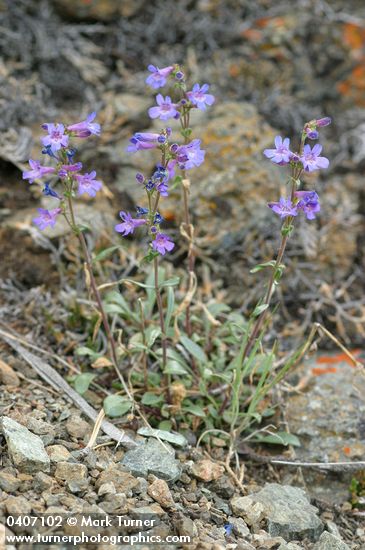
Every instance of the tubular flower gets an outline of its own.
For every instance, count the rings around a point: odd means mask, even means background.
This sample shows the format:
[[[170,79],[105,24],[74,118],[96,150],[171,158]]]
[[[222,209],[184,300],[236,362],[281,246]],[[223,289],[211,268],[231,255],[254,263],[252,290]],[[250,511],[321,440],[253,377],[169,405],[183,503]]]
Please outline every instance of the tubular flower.
[[[293,204],[291,200],[281,197],[279,202],[272,202],[268,204],[269,208],[270,208],[283,219],[290,216],[297,216],[298,212],[297,206]]]
[[[148,149],[152,149],[165,142],[166,140],[165,136],[160,134],[156,133],[145,132],[147,133],[135,133],[133,137],[129,140],[130,144],[125,151],[133,153],[140,150]]]
[[[67,126],[67,131],[72,133],[74,137],[82,138],[86,138],[92,135],[100,135],[100,124],[92,122],[96,117],[96,112],[92,112],[85,120],[75,124]]]
[[[187,92],[187,96],[190,101],[194,105],[199,109],[204,111],[206,110],[206,106],[210,106],[214,104],[215,99],[213,95],[207,93],[209,89],[209,84],[203,84],[200,88],[200,84],[195,84],[191,92]]]
[[[55,172],[55,168],[42,166],[41,165],[40,161],[29,159],[29,163],[31,170],[22,172],[22,178],[29,180],[29,183],[33,183],[36,179],[40,179],[44,176]]]
[[[96,172],[92,170],[92,172],[81,175],[76,175],[75,177],[78,183],[78,193],[79,195],[83,194],[87,194],[91,197],[95,197],[97,192],[103,187],[101,181],[95,180]]]
[[[289,149],[290,143],[290,139],[288,138],[283,139],[281,136],[275,136],[275,149],[265,149],[263,154],[273,162],[280,165],[288,164],[291,159],[292,153]]]
[[[315,219],[315,214],[320,211],[319,196],[315,191],[298,191],[294,194],[299,200],[296,205],[298,209],[304,212],[308,220]]]
[[[166,252],[170,252],[174,247],[175,246],[173,242],[167,235],[162,233],[158,233],[152,243],[152,246],[154,250],[158,252],[162,255],[166,255]]]
[[[170,75],[173,70],[173,66],[169,66],[161,69],[153,65],[149,65],[148,70],[151,74],[147,77],[146,82],[148,85],[155,89],[161,88],[166,84],[168,76]]]
[[[43,129],[45,129],[49,134],[41,139],[42,143],[46,148],[50,146],[50,149],[53,154],[62,148],[67,147],[69,140],[69,136],[65,132],[65,128],[63,124],[58,124],[49,123],[41,125]]]
[[[328,168],[329,164],[329,160],[325,157],[319,156],[322,150],[322,146],[319,144],[314,145],[312,150],[310,145],[306,144],[304,147],[302,157],[301,155],[300,159],[303,165],[305,171],[310,172],[320,169],[324,169]]]
[[[132,218],[131,213],[121,211],[120,216],[123,221],[123,223],[118,224],[115,226],[115,230],[125,236],[133,233],[136,228],[146,223],[146,220],[142,219],[138,219]]]
[[[164,121],[173,118],[179,118],[179,113],[176,108],[176,104],[172,103],[171,97],[167,96],[164,98],[160,93],[156,97],[157,106],[151,107],[148,111],[149,115],[152,119],[159,118]]]
[[[57,220],[57,216],[62,212],[61,208],[57,208],[52,210],[50,210],[39,208],[38,210],[39,216],[33,219],[34,224],[38,225],[39,229],[42,230],[49,226],[52,227],[54,226]]]

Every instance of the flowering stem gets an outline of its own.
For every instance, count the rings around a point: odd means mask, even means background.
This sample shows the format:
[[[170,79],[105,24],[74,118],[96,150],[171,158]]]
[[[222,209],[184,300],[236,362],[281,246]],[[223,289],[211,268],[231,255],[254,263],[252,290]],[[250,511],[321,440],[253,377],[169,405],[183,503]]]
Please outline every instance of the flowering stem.
[[[167,358],[167,340],[165,331],[165,327],[164,314],[162,300],[159,286],[158,267],[158,256],[154,258],[154,278],[156,298],[159,314],[160,327],[161,331],[162,347],[162,371],[164,372],[166,368]],[[167,388],[167,392],[169,392],[169,377],[167,376],[166,384]]]
[[[195,268],[194,241],[193,227],[191,224],[189,201],[190,183],[186,175],[186,171],[183,169],[183,180],[182,185],[183,193],[184,215],[185,228],[189,243],[188,246],[188,280],[190,285],[191,275],[194,274]],[[189,114],[184,110],[181,122],[182,129],[185,133],[184,138],[185,145],[190,141],[186,132],[189,127]],[[190,302],[186,308],[186,313],[185,322],[186,332],[190,338],[192,334],[192,330],[190,314]]]
[[[92,262],[85,238],[82,232],[77,226],[72,202],[71,193],[68,196],[68,203],[72,226],[74,232],[78,238],[82,248],[85,262],[87,267],[90,279],[90,285],[100,313],[105,331],[110,347],[113,365],[125,392],[128,397],[132,400],[134,400],[121,373],[118,366],[118,361],[116,348],[116,344],[114,340],[108,319],[103,306],[102,301],[93,272]]]

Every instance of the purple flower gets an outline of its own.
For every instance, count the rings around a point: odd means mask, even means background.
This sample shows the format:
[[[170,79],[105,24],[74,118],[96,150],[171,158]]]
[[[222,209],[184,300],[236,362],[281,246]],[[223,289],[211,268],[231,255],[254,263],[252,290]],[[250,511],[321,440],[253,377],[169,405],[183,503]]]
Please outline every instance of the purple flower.
[[[315,219],[315,214],[320,211],[319,196],[315,191],[296,191],[295,196],[300,199],[297,204],[297,208],[303,211],[309,220]]]
[[[201,165],[204,161],[205,151],[200,149],[201,139],[195,139],[186,145],[179,146],[177,150],[176,156],[180,169],[184,170],[188,170]],[[169,168],[173,167],[173,165]]]
[[[170,252],[174,247],[175,246],[173,242],[167,235],[162,233],[158,233],[152,243],[152,245],[153,249],[163,255],[165,255],[166,252]]]
[[[136,179],[137,183],[142,184],[144,183],[145,179],[144,175],[141,173],[137,173],[135,177],[136,177]]]
[[[329,160],[325,157],[319,156],[322,150],[322,146],[318,144],[314,145],[313,149],[311,149],[310,145],[306,144],[304,147],[303,154],[300,159],[303,165],[305,171],[310,172],[323,168],[327,168],[329,165]]]
[[[94,135],[100,135],[100,124],[91,122],[96,118],[96,112],[92,112],[85,120],[75,124],[67,126],[67,130],[73,133],[74,136],[80,138],[84,138],[88,137],[93,134]]]
[[[50,187],[49,183],[45,183],[44,187],[42,191],[43,195],[48,196],[50,196],[59,199],[61,198],[56,191],[55,191]]]
[[[149,65],[148,70],[152,74],[147,77],[146,82],[148,85],[155,89],[162,87],[165,85],[168,77],[173,70],[173,66],[169,66],[161,69],[153,65]]]
[[[284,141],[281,136],[275,136],[275,149],[265,149],[263,154],[273,162],[280,165],[284,165],[288,163],[291,159],[292,152],[289,149],[290,143],[290,139],[285,137]]]
[[[187,92],[187,96],[190,101],[199,109],[205,111],[206,109],[206,105],[210,106],[214,103],[215,99],[213,95],[207,93],[209,89],[209,85],[205,84],[201,86],[198,84],[194,84],[192,91]]]
[[[319,127],[324,127],[330,125],[332,121],[330,117],[326,117],[316,120],[316,125]]]
[[[67,147],[69,140],[69,136],[64,133],[65,129],[63,124],[57,124],[50,123],[46,124],[42,124],[42,128],[48,131],[48,135],[42,138],[42,143],[45,147],[49,146],[52,153],[54,153],[59,150],[63,147]]]
[[[160,194],[163,197],[167,197],[168,195],[168,184],[164,181],[156,185],[156,189]]]
[[[308,138],[312,140],[314,140],[318,139],[319,135],[318,131],[314,129],[309,128],[311,127],[306,127],[305,130],[306,133]]]
[[[283,218],[291,216],[297,216],[298,211],[297,210],[297,206],[293,204],[291,200],[283,197],[281,197],[279,202],[273,202],[268,204],[269,207],[277,214],[283,219]]]
[[[123,221],[123,223],[115,225],[115,230],[125,236],[134,232],[134,229],[146,223],[146,220],[142,219],[133,219],[130,213],[121,211],[120,216]]]
[[[137,205],[136,208],[137,216],[147,215],[149,212],[149,210],[147,208],[141,207]]]
[[[179,118],[179,113],[176,108],[176,104],[174,104],[169,96],[163,97],[162,94],[158,94],[156,97],[157,106],[151,107],[148,111],[149,115],[152,119],[159,118],[162,120],[167,120],[170,118]]]
[[[22,172],[22,178],[29,180],[29,183],[33,183],[37,179],[41,179],[44,175],[56,172],[55,171],[55,168],[42,166],[41,165],[40,161],[29,159],[29,163],[31,170]]]
[[[160,142],[161,134],[155,133],[137,133],[129,140],[130,144],[125,151],[134,153],[135,152],[141,150],[154,148],[158,146]]]
[[[91,197],[95,197],[97,192],[102,188],[102,181],[95,180],[96,172],[92,170],[92,172],[81,175],[75,175],[76,179],[78,182],[78,195],[87,194]]]
[[[50,210],[39,208],[38,211],[39,215],[38,217],[33,219],[33,222],[42,230],[49,226],[53,227],[55,225],[57,216],[62,212],[61,208],[57,208],[52,210]]]
[[[69,173],[70,172],[77,172],[81,170],[82,168],[82,164],[81,162],[77,162],[79,163],[64,165],[63,164],[58,173],[59,177],[63,178],[67,176]]]

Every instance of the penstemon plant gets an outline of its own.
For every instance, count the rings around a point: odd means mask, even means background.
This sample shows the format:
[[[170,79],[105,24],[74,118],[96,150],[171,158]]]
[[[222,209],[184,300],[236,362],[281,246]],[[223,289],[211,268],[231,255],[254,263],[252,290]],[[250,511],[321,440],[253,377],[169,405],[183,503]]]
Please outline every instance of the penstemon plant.
[[[275,137],[275,148],[265,150],[264,155],[277,165],[289,167],[288,191],[286,196],[280,198],[278,202],[272,202],[268,203],[269,208],[282,220],[280,245],[275,259],[255,266],[250,272],[254,273],[266,268],[271,270],[264,296],[257,304],[249,319],[248,328],[245,332],[238,356],[235,360],[233,382],[229,387],[220,409],[223,413],[230,401],[229,416],[231,424],[231,435],[233,439],[246,428],[256,415],[257,406],[268,392],[301,357],[301,351],[294,353],[293,357],[287,361],[281,370],[272,380],[268,380],[275,353],[275,347],[262,363],[262,373],[258,384],[253,394],[248,400],[248,408],[245,412],[243,422],[237,425],[240,415],[240,399],[242,394],[244,381],[252,368],[261,346],[267,327],[268,316],[272,299],[276,286],[280,283],[285,267],[282,263],[288,241],[294,229],[294,222],[299,213],[303,213],[308,220],[313,220],[320,209],[319,197],[315,190],[303,190],[301,178],[303,174],[329,167],[329,159],[321,156],[322,146],[317,144],[312,147],[305,141],[319,139],[319,128],[329,125],[332,120],[328,117],[315,119],[305,124],[301,134],[298,152],[291,151],[289,138],[283,139],[280,135]]]
[[[55,225],[59,216],[63,216],[79,241],[88,274],[87,284],[93,294],[109,346],[110,359],[127,399],[116,415],[123,416],[132,406],[148,424],[141,411],[146,410],[153,425],[165,429],[188,425],[203,438],[210,432],[220,433],[230,439],[230,451],[241,434],[263,419],[262,404],[266,396],[291,368],[295,367],[307,351],[318,327],[314,327],[305,343],[282,363],[275,362],[277,344],[267,353],[263,344],[270,320],[274,293],[282,278],[285,267],[283,260],[288,241],[293,232],[296,218],[301,215],[312,221],[321,209],[317,192],[303,188],[302,177],[306,174],[329,166],[329,160],[321,155],[322,148],[318,143],[312,147],[307,141],[318,139],[320,129],[332,123],[329,118],[316,119],[304,124],[297,151],[291,151],[289,138],[275,137],[275,148],[265,150],[263,155],[279,166],[289,168],[287,194],[267,206],[282,220],[279,249],[275,259],[255,266],[251,271],[269,270],[265,291],[248,320],[225,304],[212,300],[206,304],[192,298],[196,287],[194,236],[189,200],[190,170],[204,163],[205,151],[201,149],[201,140],[192,135],[190,118],[196,108],[204,111],[215,102],[207,84],[194,84],[190,90],[181,66],[176,64],[160,69],[150,64],[146,83],[155,90],[170,85],[171,95],[156,94],[156,104],[147,111],[151,119],[163,122],[174,120],[181,124],[176,137],[168,124],[158,131],[136,132],[130,140],[126,151],[131,154],[151,150],[156,151],[156,164],[151,174],[136,173],[136,183],[144,193],[144,204],[136,206],[136,214],[121,210],[119,223],[115,225],[115,231],[125,237],[143,229],[148,237],[148,249],[141,263],[148,262],[153,268],[145,283],[131,281],[146,291],[146,304],[139,296],[137,308],[116,291],[102,299],[100,289],[131,280],[122,280],[97,286],[93,270],[93,257],[85,239],[85,228],[76,221],[74,198],[86,194],[94,198],[103,185],[96,177],[96,172],[82,173],[82,164],[75,161],[74,140],[98,136],[101,131],[93,113],[77,124],[43,124],[46,135],[42,138],[43,154],[53,165],[43,166],[39,160],[30,160],[30,170],[23,172],[23,179],[42,184],[43,194],[52,198],[56,204],[52,210],[40,209],[34,223],[42,230]],[[160,264],[162,257],[174,251],[175,243],[164,228],[163,201],[179,184],[182,190],[183,218],[179,231],[188,244],[187,262],[188,280],[186,295],[176,309],[173,287],[180,281],[176,278],[164,280],[164,269]],[[110,313],[128,319],[128,347],[116,341],[108,317]],[[122,373],[121,363],[125,357],[129,366],[142,365],[144,373],[128,371],[128,385]],[[327,330],[321,327],[322,331],[351,356]],[[184,326],[180,331],[177,322],[184,313]],[[202,310],[205,314],[192,317],[191,311]],[[162,342],[157,351],[155,343],[158,338]],[[101,253],[115,250],[115,246]],[[133,355],[139,358],[133,364]]]
[[[73,161],[77,151],[71,142],[75,138],[84,139],[94,135],[100,135],[100,125],[95,121],[96,113],[92,113],[84,121],[66,126],[60,123],[46,123],[41,126],[48,134],[40,139],[43,146],[42,153],[51,160],[55,162],[56,166],[42,166],[40,161],[30,159],[29,162],[31,170],[23,172],[23,179],[28,180],[30,184],[41,181],[45,176],[54,178],[55,184],[60,183],[61,190],[57,192],[48,182],[44,184],[42,192],[46,196],[54,198],[58,205],[51,210],[39,208],[37,217],[32,220],[41,230],[55,226],[58,217],[62,215],[74,234],[79,240],[87,269],[90,288],[94,296],[109,344],[111,361],[122,386],[128,398],[132,401],[132,396],[125,381],[119,366],[117,347],[94,275],[92,259],[84,235],[85,227],[78,224],[75,216],[74,203],[75,196],[87,195],[93,198],[102,187],[101,181],[97,180],[95,170],[88,173],[81,173],[83,163]]]
[[[191,139],[192,131],[189,126],[191,110],[198,109],[203,111],[215,101],[215,97],[208,93],[210,87],[206,84],[200,86],[197,82],[189,92],[184,74],[179,65],[173,65],[160,69],[150,64],[148,68],[150,74],[145,82],[154,89],[158,89],[173,81],[175,90],[179,96],[174,102],[171,97],[160,94],[156,96],[156,106],[150,108],[148,112],[150,117],[164,122],[173,119],[180,121],[183,143],[179,144],[175,139],[170,127],[163,128],[159,133],[143,132],[136,133],[130,140],[127,152],[134,153],[148,149],[157,149],[161,156],[151,177],[140,173],[136,173],[136,181],[145,190],[147,201],[146,207],[137,206],[136,219],[129,213],[121,212],[122,223],[115,226],[115,230],[125,236],[133,233],[137,227],[144,226],[151,240],[149,251],[145,259],[154,263],[154,281],[159,315],[162,345],[162,372],[165,372],[167,363],[167,340],[164,311],[159,282],[159,257],[171,252],[175,246],[170,237],[161,231],[162,215],[157,211],[163,199],[169,195],[169,181],[179,182],[179,177],[175,175],[177,168],[182,172],[181,182],[183,191],[184,221],[182,232],[189,242],[188,257],[189,289],[193,286],[194,270],[194,244],[193,240],[194,230],[190,220],[189,203],[189,190],[190,184],[186,172],[204,163],[205,151],[200,148],[201,139]],[[192,333],[190,314],[190,303],[186,303],[186,330],[189,337]],[[168,389],[170,382],[167,376],[166,383]]]

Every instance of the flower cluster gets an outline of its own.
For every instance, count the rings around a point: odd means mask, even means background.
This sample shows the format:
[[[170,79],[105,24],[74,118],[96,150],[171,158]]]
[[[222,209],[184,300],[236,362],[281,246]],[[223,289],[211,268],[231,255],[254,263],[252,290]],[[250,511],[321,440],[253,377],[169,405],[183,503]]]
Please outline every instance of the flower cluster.
[[[163,219],[157,210],[161,197],[167,197],[169,193],[169,184],[176,174],[177,169],[185,172],[201,165],[204,161],[205,151],[201,149],[201,139],[190,139],[191,133],[189,126],[190,112],[194,109],[206,110],[207,106],[211,106],[215,100],[214,96],[208,93],[210,85],[195,83],[191,90],[187,89],[184,73],[178,65],[172,65],[161,69],[153,65],[149,65],[147,69],[150,73],[146,80],[147,84],[156,90],[166,85],[169,79],[173,79],[175,86],[180,92],[180,96],[175,102],[169,95],[163,96],[160,92],[156,97],[156,105],[147,110],[150,118],[165,121],[172,119],[180,121],[182,135],[185,141],[180,144],[172,140],[172,131],[171,127],[166,127],[159,132],[138,132],[133,135],[126,150],[131,153],[148,149],[155,149],[161,153],[161,161],[156,165],[152,175],[146,176],[140,173],[135,174],[137,183],[143,187],[147,195],[148,209],[138,206],[135,219],[130,213],[122,211],[120,215],[122,222],[115,226],[115,230],[124,236],[132,234],[135,229],[143,225],[147,227],[151,242],[151,252],[163,255],[174,248],[174,243],[160,228]]]
[[[76,193],[80,195],[86,194],[93,198],[102,186],[101,181],[97,180],[95,171],[82,174],[82,163],[73,161],[77,149],[70,148],[70,139],[75,138],[87,138],[91,135],[100,135],[100,125],[94,121],[97,113],[91,113],[85,120],[68,126],[60,123],[46,123],[41,126],[48,133],[40,139],[43,146],[42,153],[56,161],[56,166],[43,166],[39,160],[29,159],[30,170],[23,172],[23,179],[28,180],[30,184],[49,176],[57,182],[57,178],[62,184],[63,190],[62,195],[58,194],[51,186],[49,182],[43,183],[43,194],[54,198],[59,202],[59,206],[51,210],[41,208],[37,209],[39,214],[33,221],[41,230],[54,226],[60,214],[64,214],[66,218],[70,222],[66,212],[67,197],[71,197]]]
[[[264,155],[277,165],[290,165],[292,175],[291,179],[296,185],[300,186],[300,177],[303,172],[312,172],[316,170],[329,168],[329,160],[325,157],[321,156],[322,147],[319,143],[312,147],[306,143],[307,139],[313,140],[318,139],[319,135],[318,128],[329,125],[332,120],[328,117],[319,119],[315,119],[305,124],[302,134],[300,148],[298,152],[293,152],[290,148],[290,139],[276,136],[275,141],[275,149],[264,149]],[[272,202],[267,205],[282,219],[296,217],[301,210],[309,221],[315,218],[315,214],[320,211],[319,195],[314,191],[297,191],[293,188],[290,197],[281,197],[279,202]]]

